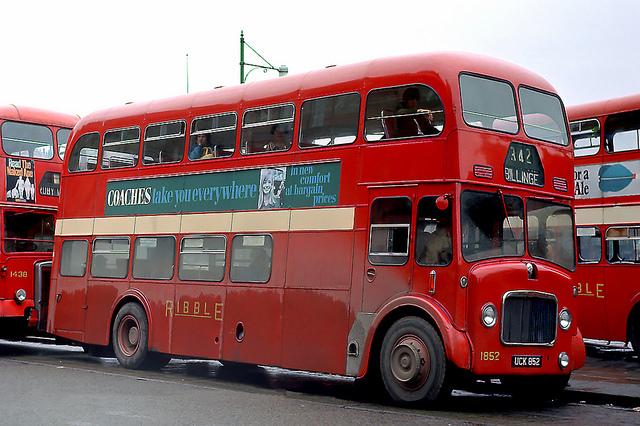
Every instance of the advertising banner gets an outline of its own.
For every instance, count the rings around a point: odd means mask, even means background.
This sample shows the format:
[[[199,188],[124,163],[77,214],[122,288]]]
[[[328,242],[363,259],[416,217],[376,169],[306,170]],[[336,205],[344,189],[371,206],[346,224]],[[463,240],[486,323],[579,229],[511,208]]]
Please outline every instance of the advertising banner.
[[[34,161],[30,159],[20,159],[6,158],[6,201],[17,202],[35,203],[35,172]]]

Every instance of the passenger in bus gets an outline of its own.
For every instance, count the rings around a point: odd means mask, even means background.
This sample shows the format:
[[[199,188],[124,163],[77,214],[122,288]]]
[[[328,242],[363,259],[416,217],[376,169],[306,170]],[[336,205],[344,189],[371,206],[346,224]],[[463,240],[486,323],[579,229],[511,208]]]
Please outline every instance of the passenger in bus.
[[[451,225],[445,216],[434,223],[426,223],[423,232],[423,243],[424,249],[417,259],[419,264],[438,265],[444,265],[450,263],[452,256],[451,233]],[[434,226],[435,224],[435,229],[428,229]]]
[[[270,141],[265,145],[264,150],[267,151],[280,151],[288,149],[289,143],[287,139],[289,133],[289,129],[283,124],[274,124],[271,128],[270,133],[272,136]]]
[[[433,113],[429,110],[423,109],[419,109],[418,106],[420,99],[420,93],[417,87],[408,87],[403,94],[402,102],[396,112],[398,116],[396,125],[397,127],[397,137],[409,137],[425,135],[434,135],[439,133],[439,130],[433,126]]]
[[[189,151],[189,159],[194,160],[210,158],[215,158],[215,150],[210,146],[209,141],[209,134],[200,134],[192,138],[192,144]]]

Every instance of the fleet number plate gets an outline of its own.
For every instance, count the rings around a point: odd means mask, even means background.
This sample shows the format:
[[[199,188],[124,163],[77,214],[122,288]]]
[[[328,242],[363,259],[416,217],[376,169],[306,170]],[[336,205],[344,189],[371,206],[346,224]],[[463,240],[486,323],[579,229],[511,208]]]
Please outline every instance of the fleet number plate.
[[[512,355],[512,367],[529,368],[538,368],[542,367],[542,356],[528,355]]]

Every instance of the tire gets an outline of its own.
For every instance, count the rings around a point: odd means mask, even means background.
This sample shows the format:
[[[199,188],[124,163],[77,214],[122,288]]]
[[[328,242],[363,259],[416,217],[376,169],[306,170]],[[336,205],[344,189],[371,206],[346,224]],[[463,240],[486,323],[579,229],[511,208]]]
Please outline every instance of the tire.
[[[142,369],[149,355],[148,344],[148,321],[144,310],[141,305],[134,303],[126,303],[118,312],[114,321],[112,331],[112,344],[114,352],[119,363],[124,367],[130,369]]]
[[[406,317],[395,322],[386,333],[381,347],[380,360],[380,372],[383,384],[389,396],[396,402],[406,404],[432,402],[438,400],[446,389],[444,388],[447,365],[443,343],[435,329],[424,319],[417,317]]]
[[[564,390],[568,384],[570,377],[570,375],[561,375],[526,377],[511,376],[502,380],[505,385],[514,398],[526,401],[539,402],[551,400],[559,396]]]

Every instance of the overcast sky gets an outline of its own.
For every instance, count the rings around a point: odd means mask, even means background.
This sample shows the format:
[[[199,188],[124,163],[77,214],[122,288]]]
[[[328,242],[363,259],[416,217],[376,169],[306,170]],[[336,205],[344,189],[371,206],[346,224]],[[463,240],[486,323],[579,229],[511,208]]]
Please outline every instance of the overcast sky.
[[[2,64],[0,68],[0,104],[10,103],[34,106],[83,115],[95,110],[128,102],[167,97],[186,93],[186,68],[185,53],[189,54],[189,84],[191,92],[239,83],[239,34],[244,29],[246,41],[276,66],[286,63],[291,73],[299,73],[333,64],[339,65],[381,57],[429,51],[451,50],[481,53],[517,63],[542,75],[555,86],[567,105],[640,93],[640,1],[548,0],[349,1],[345,0],[297,1],[144,1],[46,1],[13,0],[3,2],[0,29],[2,44]],[[249,77],[249,81],[277,77],[277,73],[255,71]],[[258,60],[247,53],[246,61]]]

